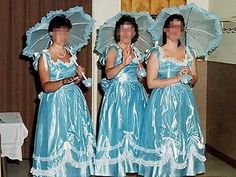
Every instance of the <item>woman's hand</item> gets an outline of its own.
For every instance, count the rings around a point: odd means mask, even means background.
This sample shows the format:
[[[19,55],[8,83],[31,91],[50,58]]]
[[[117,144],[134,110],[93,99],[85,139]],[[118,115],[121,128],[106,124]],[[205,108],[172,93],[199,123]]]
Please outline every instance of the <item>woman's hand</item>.
[[[122,55],[123,55],[123,59],[122,63],[124,66],[128,66],[126,65],[130,64],[131,60],[132,62],[133,57],[130,53],[130,49],[128,48],[126,49],[124,49]]]
[[[84,68],[80,66],[78,66],[76,70],[77,74],[80,80],[81,79],[82,79],[83,76],[82,73],[85,74],[86,73],[85,68]]]
[[[180,82],[182,78],[183,75],[192,75],[192,73],[188,66],[184,66],[179,72],[176,77],[176,82]]]
[[[184,66],[181,70],[180,73],[182,73],[182,75],[188,74],[191,75],[191,71],[188,66]]]
[[[62,84],[64,85],[69,84],[73,82],[74,82],[80,78],[77,76],[74,77],[70,77],[62,79]]]

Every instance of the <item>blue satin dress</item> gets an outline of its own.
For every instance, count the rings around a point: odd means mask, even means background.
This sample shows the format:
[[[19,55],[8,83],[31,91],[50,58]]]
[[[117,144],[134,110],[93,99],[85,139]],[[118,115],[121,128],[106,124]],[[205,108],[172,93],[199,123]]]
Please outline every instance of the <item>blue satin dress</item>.
[[[139,154],[139,160],[136,162],[140,164],[139,174],[148,177],[168,177],[191,176],[201,173],[205,171],[204,163],[205,159],[204,152],[205,147],[202,133],[200,128],[199,117],[194,97],[192,92],[192,88],[188,85],[179,83],[162,88],[157,88],[153,89],[145,113],[145,120],[142,131],[143,135],[139,142],[143,149],[139,149],[143,152]],[[163,79],[175,77],[182,67],[187,65],[191,67],[193,58],[193,50],[189,48],[187,50],[188,57],[182,61],[178,61],[172,58],[164,58],[164,50],[160,47],[151,49],[149,54],[154,53],[157,57],[159,65],[158,78]]]
[[[120,71],[116,77],[110,80],[104,79],[101,82],[102,87],[105,92],[100,113],[98,138],[96,151],[95,168],[95,174],[99,176],[126,176],[126,173],[134,173],[138,171],[138,166],[134,162],[134,156],[140,135],[140,130],[146,103],[147,101],[147,96],[144,88],[137,78],[137,63],[132,62]],[[112,44],[107,49],[104,54],[100,59],[101,64],[105,65],[106,56],[108,51],[112,48],[116,50],[116,60],[115,65],[122,63],[122,52],[117,44]],[[140,59],[141,55],[135,47],[133,47],[136,57]]]
[[[66,85],[55,91],[47,93],[43,92],[39,95],[40,103],[38,114],[34,147],[33,160],[33,166],[31,170],[32,176],[49,177],[84,177],[89,176],[94,173],[94,159],[95,141],[93,133],[92,123],[87,104],[82,92],[78,86],[73,83]],[[74,76],[76,73],[76,67],[72,59],[76,59],[76,55],[73,53],[69,63],[65,63],[59,60],[56,62],[53,61],[47,49],[42,52],[43,58],[47,64],[51,81],[59,80],[63,78]]]

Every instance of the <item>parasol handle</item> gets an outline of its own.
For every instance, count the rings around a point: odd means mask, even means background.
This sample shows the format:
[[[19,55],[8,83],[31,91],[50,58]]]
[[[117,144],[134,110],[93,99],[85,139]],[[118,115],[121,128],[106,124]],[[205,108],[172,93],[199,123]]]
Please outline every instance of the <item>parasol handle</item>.
[[[186,61],[188,56],[187,55],[187,48],[185,46],[185,59]],[[187,66],[187,65],[186,64],[186,66]]]
[[[87,78],[83,72],[81,73],[84,79],[87,80]]]
[[[188,56],[187,53],[187,48],[185,46],[185,59],[186,61]],[[188,62],[186,62],[186,66],[188,66]]]
[[[73,59],[74,64],[78,67],[79,66],[77,62],[75,62],[77,61]]]
[[[84,79],[87,80],[87,78],[83,72],[81,73]],[[78,67],[79,66],[77,62],[75,61],[77,60],[73,60],[74,64]]]

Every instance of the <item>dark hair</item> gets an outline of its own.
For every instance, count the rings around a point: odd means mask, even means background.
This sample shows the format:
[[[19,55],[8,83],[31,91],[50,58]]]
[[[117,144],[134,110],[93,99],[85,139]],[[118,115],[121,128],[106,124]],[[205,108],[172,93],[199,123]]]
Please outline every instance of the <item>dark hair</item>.
[[[139,36],[138,31],[138,26],[135,20],[135,18],[134,18],[129,15],[123,15],[116,23],[114,33],[114,38],[116,42],[120,42],[120,34],[116,34],[119,32],[120,28],[120,26],[125,24],[126,23],[127,23],[133,26],[136,34],[134,34],[136,35],[132,38],[131,43],[135,43],[137,40]]]
[[[69,19],[64,15],[60,15],[55,17],[50,21],[48,28],[48,32],[52,32],[54,28],[67,27],[65,28],[71,29],[72,27],[72,25]]]
[[[185,24],[183,16],[179,14],[172,14],[174,15],[170,15],[166,20],[163,27],[163,32],[162,45],[166,44],[167,40],[166,32],[164,32],[164,28],[168,28],[170,24],[171,21],[177,20],[181,22],[182,24],[183,29],[185,26]],[[181,44],[180,39],[178,42],[178,48]]]

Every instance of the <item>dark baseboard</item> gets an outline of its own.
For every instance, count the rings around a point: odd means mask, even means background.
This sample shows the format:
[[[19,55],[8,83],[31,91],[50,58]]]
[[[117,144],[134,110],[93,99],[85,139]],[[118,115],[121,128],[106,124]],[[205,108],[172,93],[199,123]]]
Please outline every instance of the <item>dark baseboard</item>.
[[[235,160],[221,152],[217,150],[209,145],[206,144],[206,151],[216,157],[223,161],[229,165],[236,169],[236,160]]]

